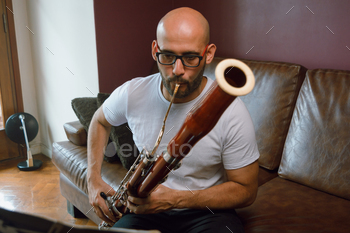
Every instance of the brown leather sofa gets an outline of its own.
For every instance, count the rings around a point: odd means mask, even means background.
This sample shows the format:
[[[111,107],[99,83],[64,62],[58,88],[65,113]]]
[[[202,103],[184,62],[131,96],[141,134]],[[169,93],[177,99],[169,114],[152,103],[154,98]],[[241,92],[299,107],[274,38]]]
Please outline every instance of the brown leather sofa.
[[[259,162],[260,166],[258,194],[256,200],[251,206],[237,210],[247,232],[350,232],[350,71],[330,70],[309,70],[297,64],[245,60],[246,64],[252,69],[256,79],[256,85],[253,91],[242,99],[246,105],[253,119],[260,155]],[[86,178],[87,167],[86,146],[86,132],[79,122],[72,122],[65,125],[65,129],[69,140],[53,144],[53,161],[60,171],[60,181],[61,193],[67,200],[69,213],[78,216],[79,211],[97,223],[101,222],[93,211],[89,211],[91,207],[88,202]],[[102,178],[114,187],[118,186],[126,171],[120,163],[112,163],[103,162]],[[213,79],[216,65],[222,58],[215,58],[214,62],[207,66],[204,75]]]

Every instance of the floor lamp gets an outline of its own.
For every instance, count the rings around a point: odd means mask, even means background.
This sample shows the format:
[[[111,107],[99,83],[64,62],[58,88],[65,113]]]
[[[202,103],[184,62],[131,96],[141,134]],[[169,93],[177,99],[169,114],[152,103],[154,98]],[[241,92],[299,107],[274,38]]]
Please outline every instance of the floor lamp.
[[[22,113],[17,113],[10,116],[7,120],[5,126],[5,130],[8,137],[13,141],[19,144],[26,144],[27,150],[27,160],[19,163],[17,166],[19,170],[26,171],[30,171],[38,169],[42,165],[42,161],[33,159],[29,144],[29,142],[33,140],[36,136],[38,132],[39,128],[38,122],[32,115],[27,113],[21,112]]]

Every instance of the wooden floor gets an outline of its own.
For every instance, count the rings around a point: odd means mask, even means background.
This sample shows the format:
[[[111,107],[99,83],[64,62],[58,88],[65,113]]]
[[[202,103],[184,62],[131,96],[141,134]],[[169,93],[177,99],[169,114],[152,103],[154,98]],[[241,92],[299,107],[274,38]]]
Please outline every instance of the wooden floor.
[[[17,164],[26,159],[19,159],[0,162],[0,207],[10,210],[25,213],[29,213],[38,216],[43,216],[55,219],[60,221],[78,225],[83,225],[96,226],[95,223],[88,219],[76,219],[67,213],[66,200],[60,193],[59,182],[59,171],[53,164],[50,159],[44,155],[35,155],[34,158],[43,161],[42,167],[34,171],[21,171],[17,168]]]

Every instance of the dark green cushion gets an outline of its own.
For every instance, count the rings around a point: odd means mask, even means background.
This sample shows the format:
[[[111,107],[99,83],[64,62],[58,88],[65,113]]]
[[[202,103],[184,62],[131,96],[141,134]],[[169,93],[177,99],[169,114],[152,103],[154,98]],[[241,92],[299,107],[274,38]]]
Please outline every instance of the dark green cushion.
[[[110,95],[109,93],[98,93],[96,100],[97,98],[97,105],[99,108]]]
[[[94,97],[86,98],[88,97],[84,98],[76,98],[71,101],[71,103],[73,110],[78,118],[80,122],[84,127],[86,131],[87,132],[88,132],[89,126],[94,113],[98,109],[96,99],[98,98]]]
[[[96,97],[86,97],[82,98],[76,98],[71,101],[72,108],[81,124],[82,124],[84,128],[88,133],[90,123],[94,114],[98,108],[98,104],[97,99]],[[119,161],[119,158],[117,154],[110,151],[113,149],[111,144],[111,146],[107,146],[107,150],[105,151],[104,158],[105,161],[110,162]],[[108,143],[111,143],[112,141],[110,138]]]

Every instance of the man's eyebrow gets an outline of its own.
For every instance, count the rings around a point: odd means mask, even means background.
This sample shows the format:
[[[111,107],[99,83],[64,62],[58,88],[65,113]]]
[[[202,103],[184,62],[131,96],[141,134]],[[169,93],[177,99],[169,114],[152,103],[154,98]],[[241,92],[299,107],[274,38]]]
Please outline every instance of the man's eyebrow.
[[[182,54],[185,55],[191,55],[189,54],[194,55],[200,55],[200,53],[195,51],[189,51]]]
[[[200,53],[195,51],[187,51],[181,54],[184,55],[191,55],[189,54],[194,55],[200,55]],[[177,54],[173,52],[174,51],[163,49],[165,50],[161,50],[161,52],[173,54]]]

